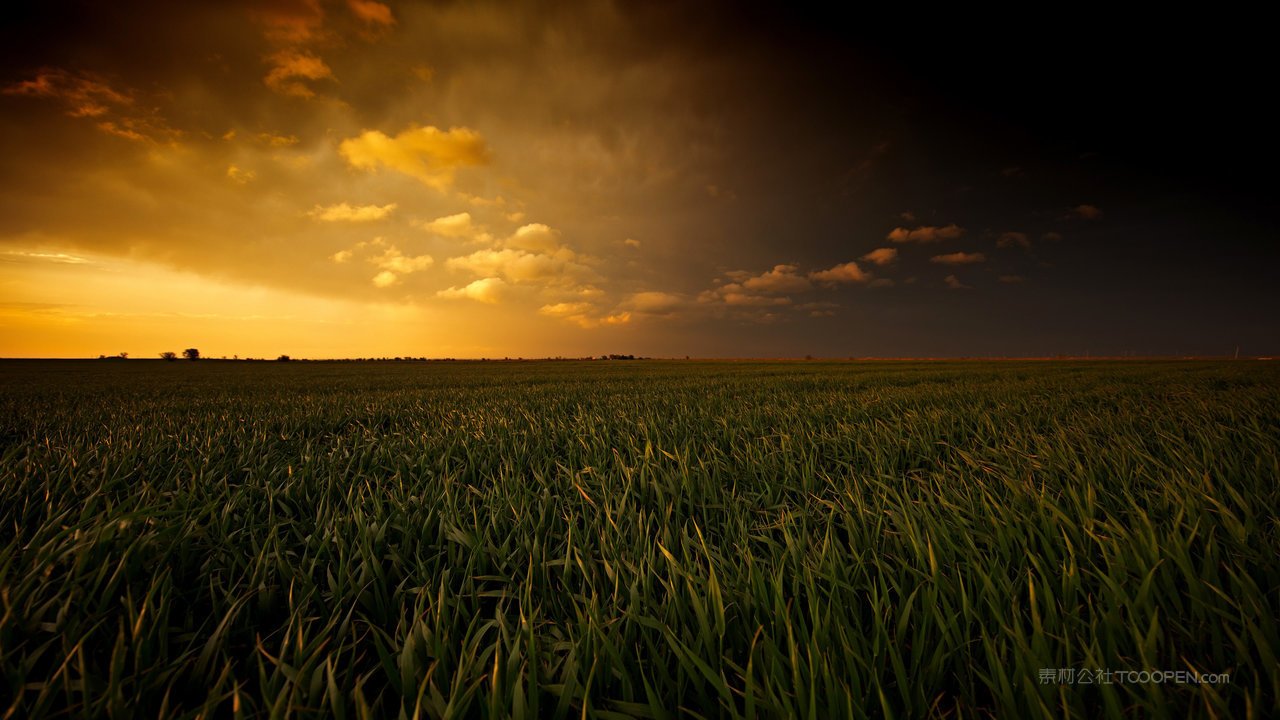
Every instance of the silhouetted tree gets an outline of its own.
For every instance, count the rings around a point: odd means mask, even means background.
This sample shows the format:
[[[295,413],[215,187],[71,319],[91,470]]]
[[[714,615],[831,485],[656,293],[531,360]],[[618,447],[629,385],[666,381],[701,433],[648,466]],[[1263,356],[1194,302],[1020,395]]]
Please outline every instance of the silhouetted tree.
[[[196,348],[187,348],[182,353],[183,357],[189,360],[194,361],[200,359],[200,351]]]
[[[167,361],[175,361],[177,358],[177,353],[170,351],[166,351],[159,354],[161,358]]]
[[[276,360],[282,362],[287,362],[291,360],[290,356],[286,354],[281,354]]]

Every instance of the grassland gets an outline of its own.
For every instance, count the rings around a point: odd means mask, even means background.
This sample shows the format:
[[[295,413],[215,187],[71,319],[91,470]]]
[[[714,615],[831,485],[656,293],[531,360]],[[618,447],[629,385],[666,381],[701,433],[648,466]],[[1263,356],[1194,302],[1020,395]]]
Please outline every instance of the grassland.
[[[1280,367],[1266,363],[728,363],[332,364],[0,362],[0,711],[4,716],[209,717],[876,717],[1273,717],[1280,713],[1280,483]],[[1229,672],[1229,683],[1046,683],[1041,670],[1058,668]]]

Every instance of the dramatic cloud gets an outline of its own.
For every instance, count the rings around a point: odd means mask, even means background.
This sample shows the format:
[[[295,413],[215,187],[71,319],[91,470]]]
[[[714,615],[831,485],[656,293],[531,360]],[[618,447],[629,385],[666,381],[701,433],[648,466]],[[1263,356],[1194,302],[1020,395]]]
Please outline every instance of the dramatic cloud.
[[[343,140],[339,147],[340,154],[354,167],[372,171],[382,166],[416,178],[432,188],[443,191],[452,185],[456,170],[461,167],[487,164],[489,152],[481,135],[472,129],[455,127],[445,132],[431,126],[409,128],[392,138],[379,131],[366,131],[357,137]]]
[[[315,81],[334,78],[332,70],[322,59],[308,52],[290,49],[285,49],[277,52],[268,57],[271,68],[263,80],[267,87],[281,94],[311,99],[316,93],[303,81]]]
[[[507,286],[501,278],[489,277],[476,280],[463,287],[452,287],[436,292],[437,297],[449,299],[468,299],[483,303],[494,304],[499,302]]]
[[[437,218],[423,224],[424,229],[441,236],[459,238],[470,237],[476,230],[472,220],[472,216],[467,211],[456,214]]]
[[[955,224],[950,224],[945,226],[920,226],[913,229],[902,227],[895,228],[887,235],[887,239],[893,242],[900,243],[916,242],[921,243],[931,243],[946,240],[959,239],[964,233],[964,229]]]
[[[971,287],[963,283],[954,275],[949,275],[944,278],[944,282],[949,289],[971,289]]]
[[[934,263],[951,265],[981,263],[986,260],[984,253],[976,253],[956,252],[954,253],[933,256],[930,261]]]
[[[865,272],[853,261],[841,264],[825,270],[810,273],[810,278],[817,281],[827,283],[856,283],[865,282],[870,279],[870,275]]]
[[[1009,231],[1001,234],[997,240],[997,246],[1002,248],[1018,246],[1016,247],[1028,248],[1031,246],[1031,242],[1027,234],[1022,232]]]
[[[758,276],[747,278],[741,282],[742,287],[751,291],[775,294],[809,291],[811,285],[809,279],[798,273],[799,268],[794,265],[779,264],[771,270]]]
[[[379,206],[375,205],[353,206],[344,202],[339,204],[327,206],[317,206],[308,214],[312,217],[321,221],[330,222],[368,222],[383,219],[392,213],[397,207],[396,203]]]
[[[862,256],[861,259],[879,266],[888,265],[895,261],[898,256],[898,250],[894,248],[878,248]]]
[[[372,25],[390,26],[396,23],[390,7],[374,0],[348,0],[348,5],[354,15],[361,20]]]
[[[258,0],[243,2],[150,4],[130,14],[79,3],[72,23],[58,3],[22,3],[0,84],[0,113],[8,142],[0,156],[0,292],[5,302],[76,303],[97,313],[177,308],[251,315],[284,302],[300,321],[226,332],[226,352],[270,352],[288,335],[294,355],[440,354],[455,357],[623,352],[663,355],[950,353],[1053,345],[1055,328],[1078,326],[1129,342],[1130,327],[1111,315],[1080,325],[1128,293],[1156,299],[1140,308],[1154,348],[1175,324],[1212,316],[1248,344],[1267,298],[1250,289],[1271,261],[1264,218],[1236,217],[1189,191],[1171,205],[1164,191],[1186,183],[1149,184],[1111,152],[1085,162],[1037,143],[1066,119],[1059,113],[1022,113],[1030,132],[972,122],[973,117],[928,111],[947,102],[942,95],[903,105],[901,82],[917,60],[789,11],[758,16],[721,2],[687,13],[662,4],[587,0],[568,4],[362,0]],[[212,353],[215,335],[201,327],[80,327],[12,317],[0,324],[0,352],[96,356],[105,337],[140,356],[195,336]],[[1191,256],[1194,240],[1223,230],[1224,253],[1242,257],[1240,290],[1192,283],[1209,312],[1186,314],[1168,273],[1195,276],[1188,263],[1158,263],[1161,272],[1143,272],[1143,259]],[[974,313],[943,290],[947,273],[1027,304]],[[860,80],[834,96],[793,81],[817,65]],[[1128,233],[1104,269],[1092,262],[1122,208]],[[848,306],[830,323],[807,319],[833,313],[828,300]],[[1238,175],[1220,174],[1224,201]],[[840,193],[857,188],[866,193],[851,204]],[[955,96],[972,97],[959,73]]]

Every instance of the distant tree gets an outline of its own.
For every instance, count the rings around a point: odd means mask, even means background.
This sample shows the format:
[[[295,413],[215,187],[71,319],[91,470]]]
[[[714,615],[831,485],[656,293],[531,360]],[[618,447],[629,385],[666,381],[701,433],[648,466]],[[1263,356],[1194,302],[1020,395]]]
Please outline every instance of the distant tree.
[[[200,351],[196,348],[188,348],[183,351],[182,355],[185,359],[193,361],[200,359]]]
[[[129,352],[119,352],[118,357],[122,359],[127,359],[129,354],[127,353]]]
[[[170,351],[166,351],[159,354],[161,358],[167,361],[175,361],[177,358],[177,353]]]
[[[291,360],[290,356],[286,354],[281,354],[276,360],[282,362],[287,362]]]

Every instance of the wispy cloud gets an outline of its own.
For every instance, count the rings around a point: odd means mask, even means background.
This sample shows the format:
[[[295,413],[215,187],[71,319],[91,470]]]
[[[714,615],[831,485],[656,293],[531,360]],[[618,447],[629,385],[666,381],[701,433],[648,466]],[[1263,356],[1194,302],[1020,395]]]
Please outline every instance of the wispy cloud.
[[[124,139],[141,142],[174,141],[181,133],[168,124],[155,108],[146,106],[139,102],[137,92],[131,89],[114,86],[107,78],[93,73],[73,72],[57,68],[44,68],[31,79],[18,82],[3,88],[3,94],[52,100],[65,106],[67,115],[92,121],[99,130]]]
[[[38,262],[75,265],[88,264],[93,262],[87,258],[60,252],[10,250],[0,253],[0,257],[13,262]]]
[[[391,214],[397,207],[396,202],[381,206],[375,205],[354,206],[345,202],[327,206],[317,206],[307,214],[318,220],[326,222],[369,222],[382,219]]]

